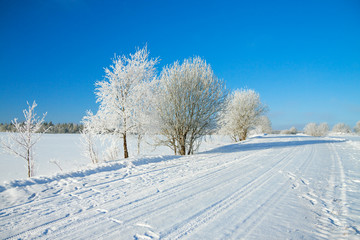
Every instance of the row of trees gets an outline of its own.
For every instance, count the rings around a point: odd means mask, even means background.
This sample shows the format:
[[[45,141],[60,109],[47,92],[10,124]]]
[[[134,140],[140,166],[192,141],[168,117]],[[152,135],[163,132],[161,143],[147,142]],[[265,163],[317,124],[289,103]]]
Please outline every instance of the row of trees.
[[[304,131],[305,134],[312,136],[318,136],[316,137],[326,136],[330,130],[329,125],[325,122],[320,124],[313,123],[309,123],[305,126]],[[349,126],[344,123],[339,123],[335,125],[334,125],[331,131],[332,133],[336,133],[345,134],[352,133],[350,126]],[[288,130],[283,130],[279,133],[284,134],[295,134],[299,131],[294,127],[293,127]],[[360,121],[358,121],[353,129],[355,133],[360,134]]]
[[[306,125],[304,129],[305,134],[307,134],[313,136],[324,136],[328,134],[330,128],[329,127],[327,123],[323,123],[318,125],[314,123],[310,123]],[[335,125],[334,125],[331,131],[333,133],[347,134],[352,133],[350,126],[349,126],[344,123],[339,123]],[[354,128],[354,132],[360,134],[360,121],[358,121],[355,126]]]
[[[258,131],[271,131],[271,124],[268,118],[262,117],[267,108],[261,103],[259,94],[252,90],[237,90],[231,93],[226,88],[224,81],[216,77],[210,65],[199,57],[185,59],[182,63],[176,62],[171,65],[164,67],[160,75],[156,76],[155,66],[159,59],[150,59],[146,46],[130,56],[115,57],[111,66],[105,69],[105,79],[96,83],[95,93],[99,104],[99,109],[95,114],[89,111],[83,119],[84,128],[82,132],[85,149],[85,155],[95,162],[100,161],[94,143],[97,138],[107,139],[110,143],[107,152],[116,159],[120,140],[122,140],[124,158],[129,157],[127,137],[130,133],[138,136],[138,152],[141,144],[141,140],[145,134],[156,136],[156,144],[168,146],[177,154],[183,155],[195,153],[204,136],[219,131],[232,137],[234,141],[245,140],[250,130],[257,126]]]
[[[271,124],[269,119],[263,115],[267,109],[261,102],[259,94],[252,90],[237,90],[231,93],[226,89],[224,81],[217,78],[208,63],[199,57],[186,59],[181,63],[177,62],[164,68],[160,75],[156,76],[155,66],[159,59],[149,59],[149,54],[146,47],[129,56],[115,57],[111,66],[105,69],[105,79],[96,83],[96,95],[99,108],[95,115],[90,110],[82,120],[83,126],[75,124],[54,124],[44,122],[45,115],[41,118],[37,117],[35,111],[36,103],[28,104],[28,110],[24,110],[25,122],[19,123],[16,118],[10,125],[2,125],[5,131],[9,132],[7,138],[1,140],[1,144],[6,151],[24,159],[27,163],[29,177],[33,176],[34,162],[33,154],[34,146],[43,133],[49,132],[60,133],[81,132],[83,144],[85,148],[84,154],[94,163],[98,163],[100,158],[95,143],[98,139],[109,145],[105,152],[104,161],[118,158],[120,140],[122,140],[125,159],[129,157],[127,138],[130,133],[138,137],[138,153],[140,149],[141,141],[145,133],[156,137],[156,144],[168,146],[177,154],[183,155],[192,154],[197,150],[204,136],[218,132],[229,135],[234,141],[241,141],[246,139],[250,131],[271,133]]]
[[[44,132],[46,128],[47,129],[48,129],[47,133],[80,133],[83,127],[83,125],[82,124],[70,123],[62,123],[54,124],[51,122],[43,122],[40,127],[39,132]],[[0,123],[0,132],[16,132],[17,130],[16,126],[11,122],[10,124],[6,123]]]

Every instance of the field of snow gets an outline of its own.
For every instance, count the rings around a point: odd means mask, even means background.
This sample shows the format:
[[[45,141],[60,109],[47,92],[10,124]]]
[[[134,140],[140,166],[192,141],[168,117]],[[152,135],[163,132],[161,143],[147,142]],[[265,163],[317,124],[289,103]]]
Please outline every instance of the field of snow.
[[[47,176],[63,172],[83,169],[89,167],[93,167],[90,160],[81,155],[82,147],[79,134],[44,134],[35,147],[35,176]],[[0,147],[0,185],[11,180],[23,179],[27,179],[27,166],[25,160],[3,152]],[[145,156],[173,155],[173,152],[167,147],[162,146],[154,147],[154,139],[148,138],[142,141],[140,155],[137,154],[137,140],[136,136],[128,136],[128,145],[130,157],[134,156],[138,158]],[[225,143],[231,143],[230,139],[226,137],[214,136],[216,137],[207,137],[200,147],[199,151],[205,151]],[[97,150],[104,150],[104,147],[99,140],[97,144]],[[6,133],[0,132],[0,138],[6,138]],[[54,162],[55,161],[60,166],[57,166]]]
[[[360,239],[360,137],[342,136],[319,138],[298,135],[294,136],[272,135],[255,137],[241,143],[233,144],[227,140],[218,138],[207,141],[198,154],[191,156],[173,156],[167,148],[150,149],[150,145],[144,147],[147,154],[131,158],[132,165],[117,161],[100,164],[96,166],[88,166],[88,160],[82,158],[78,149],[78,135],[48,135],[38,144],[39,173],[49,175],[30,179],[12,180],[8,176],[19,171],[23,177],[26,173],[20,158],[19,169],[14,170],[10,168],[16,159],[5,159],[1,154],[1,172],[3,180],[8,181],[0,185],[0,239],[211,239]],[[55,164],[47,162],[51,158],[56,158],[64,169],[62,173]],[[39,163],[48,163],[47,168]],[[55,149],[50,147],[57,141]]]

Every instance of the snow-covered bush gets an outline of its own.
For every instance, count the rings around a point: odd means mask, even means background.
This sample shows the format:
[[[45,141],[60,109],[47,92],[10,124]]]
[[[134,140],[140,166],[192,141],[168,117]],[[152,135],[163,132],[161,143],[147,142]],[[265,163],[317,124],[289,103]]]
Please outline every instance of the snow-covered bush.
[[[360,121],[358,121],[355,126],[354,128],[354,132],[358,134],[360,134]]]
[[[317,124],[315,123],[309,123],[305,126],[304,131],[304,133],[311,136],[316,136],[317,134]]]
[[[159,132],[162,137],[158,143],[167,146],[174,150],[174,153],[182,155],[191,154],[196,150],[203,136],[210,134],[214,131],[219,117],[219,113],[223,108],[227,93],[224,82],[215,76],[209,64],[199,57],[187,59],[180,65],[177,61],[172,65],[164,68],[160,77],[157,107]]]
[[[83,117],[82,124],[83,122],[83,128],[80,133],[81,133],[81,142],[83,149],[82,153],[85,157],[90,159],[93,164],[94,162],[94,164],[99,162],[99,158],[98,153],[95,146],[96,139],[98,138],[98,134],[97,134],[99,130],[97,130],[96,118],[91,111],[87,111],[87,115]]]
[[[347,133],[351,133],[351,128],[347,125],[343,123],[339,123],[335,125],[334,126],[332,130],[332,132],[337,133],[341,133],[345,134]]]
[[[250,135],[263,134],[270,134],[272,131],[271,122],[267,116],[260,116],[256,126],[255,127],[255,128],[250,131]]]
[[[34,176],[34,163],[35,165],[34,156],[34,147],[41,137],[48,129],[48,128],[41,131],[46,113],[44,114],[42,118],[37,117],[37,115],[34,110],[37,105],[35,100],[32,105],[28,103],[28,110],[24,109],[23,112],[25,118],[25,122],[18,122],[16,117],[12,122],[16,131],[14,132],[8,132],[6,140],[1,141],[3,148],[8,153],[24,159],[27,164],[28,173],[28,177]]]
[[[297,130],[294,126],[289,129],[286,129],[281,131],[280,134],[297,134]]]
[[[228,135],[235,141],[241,141],[246,139],[250,130],[255,127],[258,122],[260,117],[266,112],[266,107],[261,103],[259,94],[253,90],[237,90],[229,95],[226,107],[222,117],[220,121],[221,128],[220,133]]]
[[[329,127],[327,123],[325,122],[320,124],[319,123],[318,130],[318,136],[325,136],[327,135],[329,131]]]
[[[309,123],[305,126],[304,130],[305,134],[312,136],[324,136],[328,134],[329,128],[327,123],[322,123],[319,125],[318,125],[315,123]]]
[[[144,121],[148,121],[143,112],[151,109],[150,106],[151,101],[148,97],[150,83],[155,74],[155,70],[154,66],[159,61],[156,59],[149,59],[149,53],[146,46],[142,49],[140,49],[128,57],[124,56],[113,59],[113,64],[109,68],[105,68],[105,79],[96,83],[97,87],[96,90],[97,100],[100,104],[99,110],[96,114],[100,120],[100,125],[96,127],[99,133],[113,135],[117,136],[123,140],[124,159],[129,157],[127,142],[127,134],[138,134],[139,136],[144,134]]]

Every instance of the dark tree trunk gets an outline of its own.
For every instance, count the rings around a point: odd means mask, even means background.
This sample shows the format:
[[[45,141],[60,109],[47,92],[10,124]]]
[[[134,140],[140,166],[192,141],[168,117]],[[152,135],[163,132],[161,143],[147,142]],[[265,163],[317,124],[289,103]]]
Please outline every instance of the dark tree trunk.
[[[241,133],[241,137],[240,141],[242,141],[246,140],[247,134],[247,130],[244,130],[242,134]]]
[[[124,158],[128,158],[129,157],[128,153],[127,142],[127,136],[126,134],[127,133],[123,134],[123,144],[124,154]]]
[[[180,150],[180,155],[186,155],[186,145],[185,147],[186,139],[186,134],[185,134],[181,136],[180,137],[180,142],[179,140]]]

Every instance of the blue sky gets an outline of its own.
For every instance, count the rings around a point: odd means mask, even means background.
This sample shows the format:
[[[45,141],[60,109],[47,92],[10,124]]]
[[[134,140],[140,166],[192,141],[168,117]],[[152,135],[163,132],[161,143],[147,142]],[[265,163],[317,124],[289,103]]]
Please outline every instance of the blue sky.
[[[79,122],[87,109],[96,110],[94,83],[104,77],[104,67],[109,66],[115,53],[119,55],[133,53],[136,47],[142,47],[147,44],[152,57],[159,57],[161,61],[158,67],[159,73],[163,66],[188,57],[199,56],[207,60],[218,77],[224,79],[230,89],[247,87],[258,91],[263,102],[269,106],[269,116],[275,129],[283,129],[295,126],[301,129],[307,122],[328,122],[331,126],[339,122],[344,122],[353,127],[360,117],[360,4],[358,0],[320,1],[165,1],[152,0],[136,1],[80,0],[33,0],[29,1],[11,0],[0,0],[0,122],[9,122],[15,117],[21,118],[27,101],[37,100],[37,113],[48,112],[46,120],[56,122]]]

